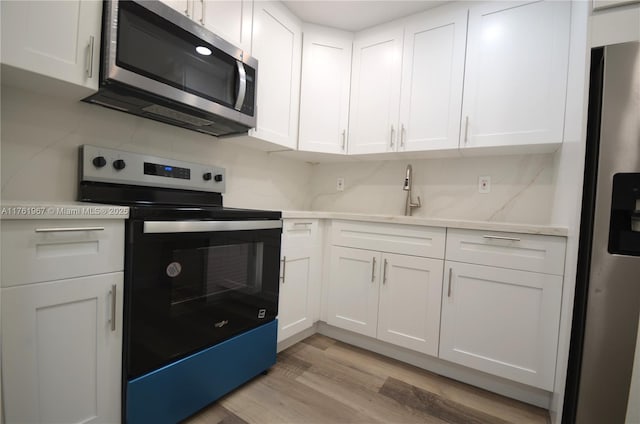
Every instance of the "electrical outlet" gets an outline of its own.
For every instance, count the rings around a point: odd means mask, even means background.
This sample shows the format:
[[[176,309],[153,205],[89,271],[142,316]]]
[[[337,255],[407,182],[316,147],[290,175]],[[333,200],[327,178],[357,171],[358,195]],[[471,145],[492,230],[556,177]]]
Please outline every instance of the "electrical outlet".
[[[337,178],[336,189],[336,190],[340,192],[344,191],[345,186],[345,182],[344,178],[341,177]]]
[[[490,193],[491,189],[491,180],[490,176],[480,176],[478,179],[478,192],[483,194]]]

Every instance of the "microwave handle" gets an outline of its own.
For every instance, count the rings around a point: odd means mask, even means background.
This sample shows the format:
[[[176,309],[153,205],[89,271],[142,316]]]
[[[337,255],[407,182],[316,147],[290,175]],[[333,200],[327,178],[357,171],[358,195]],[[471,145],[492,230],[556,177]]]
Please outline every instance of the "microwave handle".
[[[239,79],[239,86],[237,95],[237,99],[235,105],[235,110],[240,111],[244,102],[246,91],[247,82],[246,77],[246,73],[243,62],[239,61],[236,61]]]

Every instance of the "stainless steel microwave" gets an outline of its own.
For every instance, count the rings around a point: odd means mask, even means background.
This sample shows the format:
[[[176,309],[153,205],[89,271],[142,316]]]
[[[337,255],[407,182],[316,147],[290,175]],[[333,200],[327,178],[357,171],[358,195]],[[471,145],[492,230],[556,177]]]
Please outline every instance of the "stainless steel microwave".
[[[134,1],[109,0],[104,2],[99,91],[83,100],[155,120],[216,136],[245,133],[256,124],[257,60],[190,19],[162,3],[154,0]]]

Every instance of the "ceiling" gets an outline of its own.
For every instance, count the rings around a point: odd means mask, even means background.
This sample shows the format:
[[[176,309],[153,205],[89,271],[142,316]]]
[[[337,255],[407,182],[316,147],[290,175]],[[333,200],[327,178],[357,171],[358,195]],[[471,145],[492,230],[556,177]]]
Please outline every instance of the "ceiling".
[[[387,0],[373,1],[365,0],[359,1],[349,0],[345,1],[337,0],[294,0],[292,1],[283,1],[286,7],[304,22],[312,23],[354,32],[415,13],[441,5],[448,2],[447,0],[429,0],[399,1]]]

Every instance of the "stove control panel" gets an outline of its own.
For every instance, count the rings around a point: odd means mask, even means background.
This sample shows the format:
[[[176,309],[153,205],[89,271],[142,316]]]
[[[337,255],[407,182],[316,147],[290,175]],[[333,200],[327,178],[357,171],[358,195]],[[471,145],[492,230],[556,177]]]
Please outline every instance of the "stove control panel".
[[[80,157],[81,181],[87,181],[182,189],[225,193],[225,169],[217,166],[187,162],[89,145],[83,145],[81,149]]]

